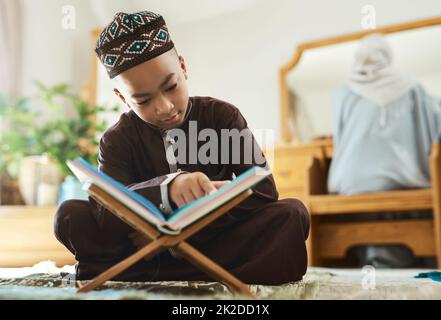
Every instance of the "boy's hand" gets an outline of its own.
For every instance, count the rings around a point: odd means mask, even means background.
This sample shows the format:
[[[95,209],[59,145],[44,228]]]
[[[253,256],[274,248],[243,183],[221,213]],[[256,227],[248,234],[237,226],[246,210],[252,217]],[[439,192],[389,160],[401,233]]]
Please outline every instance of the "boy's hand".
[[[169,194],[172,201],[179,207],[183,206],[187,203],[202,197],[211,192],[216,190],[230,181],[226,180],[222,181],[211,181],[204,173],[200,172],[194,172],[192,173],[186,173],[178,175],[171,183],[169,187]]]

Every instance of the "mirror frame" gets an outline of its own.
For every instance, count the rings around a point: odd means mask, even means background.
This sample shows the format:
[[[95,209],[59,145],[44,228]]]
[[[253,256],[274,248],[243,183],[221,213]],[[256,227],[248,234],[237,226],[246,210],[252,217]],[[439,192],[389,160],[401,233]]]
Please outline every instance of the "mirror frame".
[[[91,68],[89,88],[90,88],[89,97],[88,101],[93,105],[96,104],[97,100],[97,93],[98,71],[98,59],[94,51],[94,49],[92,54],[91,61]],[[101,28],[97,27],[91,30],[92,42],[92,48],[95,49],[95,45],[101,31]]]
[[[358,40],[369,34],[378,33],[387,34],[422,28],[437,25],[441,25],[441,16],[436,16],[436,17],[404,23],[396,24],[374,29],[327,38],[312,41],[299,44],[296,48],[294,54],[288,63],[282,66],[279,70],[280,105],[280,119],[282,143],[288,144],[292,142],[295,137],[298,141],[300,137],[296,137],[289,131],[289,121],[290,117],[289,106],[289,93],[287,77],[288,73],[295,68],[304,52],[308,50]]]

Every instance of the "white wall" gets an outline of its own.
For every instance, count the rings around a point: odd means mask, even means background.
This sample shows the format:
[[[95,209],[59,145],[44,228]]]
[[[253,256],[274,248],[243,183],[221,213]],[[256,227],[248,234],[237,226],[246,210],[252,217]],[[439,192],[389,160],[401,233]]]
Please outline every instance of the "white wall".
[[[318,0],[300,1],[279,0],[270,2],[262,0],[245,12],[240,12],[223,17],[219,17],[193,25],[171,28],[171,34],[178,48],[185,55],[189,69],[192,94],[212,95],[232,102],[241,109],[253,128],[275,128],[279,135],[279,102],[278,69],[288,61],[294,52],[297,43],[361,30],[361,7],[367,4],[375,5],[378,26],[424,18],[441,14],[441,1],[433,0],[412,1],[394,0],[383,1],[375,0],[368,1],[347,0],[322,1]]]
[[[361,7],[367,4],[374,5],[376,9],[378,26],[429,17],[441,14],[441,1],[437,0],[372,0],[368,1],[354,0],[336,0],[332,1],[318,0],[279,0],[271,1],[257,0],[246,4],[235,11],[205,19],[198,18],[195,22],[183,21],[177,24],[170,21],[169,25],[172,38],[181,54],[185,57],[190,74],[189,84],[192,95],[211,95],[231,102],[241,109],[252,128],[274,128],[279,135],[279,108],[278,69],[290,59],[296,45],[301,42],[361,30]],[[32,92],[31,79],[38,79],[50,84],[65,81],[72,82],[77,90],[89,76],[90,58],[92,48],[90,31],[99,21],[93,10],[97,10],[90,1],[82,0],[63,1],[59,0],[23,0],[24,13],[23,91],[27,93]],[[183,16],[201,8],[187,6],[185,1],[163,0],[168,5],[163,7],[166,12],[161,12],[160,2],[154,1],[155,9],[164,15],[166,21],[178,13]],[[78,25],[76,30],[62,30],[61,25],[61,7],[65,4],[75,5]],[[131,1],[127,5],[139,7],[141,2]],[[145,9],[149,9],[149,1],[142,1]],[[132,11],[129,6],[125,11]],[[172,7],[169,2],[175,2]],[[214,7],[216,2],[212,1]]]
[[[23,95],[33,96],[37,92],[33,81],[38,80],[48,85],[60,83],[70,83],[74,91],[79,92],[83,83],[90,77],[91,59],[91,51],[93,47],[90,31],[96,25],[96,21],[91,13],[90,6],[87,1],[77,0],[22,0],[23,37],[22,66],[22,86],[21,90]],[[63,16],[61,8],[65,5],[74,5],[76,16],[75,29],[64,29],[61,24]],[[44,109],[43,105],[35,105],[35,109]]]

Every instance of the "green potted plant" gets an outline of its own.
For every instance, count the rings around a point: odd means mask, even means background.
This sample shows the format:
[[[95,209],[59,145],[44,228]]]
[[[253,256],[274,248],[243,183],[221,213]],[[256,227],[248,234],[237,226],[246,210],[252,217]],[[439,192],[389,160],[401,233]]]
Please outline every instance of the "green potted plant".
[[[30,110],[29,98],[21,97],[14,100],[7,98],[5,94],[0,94],[0,204],[7,205],[23,204],[24,201],[19,191],[17,180],[21,158],[28,156],[36,153],[33,135],[33,131],[34,121],[38,114]]]
[[[35,172],[42,166],[50,168],[43,172],[42,176],[52,176],[51,183],[59,183],[60,177],[66,181],[62,186],[59,201],[72,197],[85,198],[86,194],[81,190],[81,186],[71,174],[66,164],[67,160],[81,156],[92,164],[97,165],[98,138],[108,125],[105,121],[97,122],[97,115],[104,111],[114,112],[118,110],[117,106],[106,110],[103,106],[90,104],[77,95],[70,92],[68,84],[60,84],[52,86],[47,86],[37,81],[38,94],[37,99],[41,101],[49,111],[50,119],[45,121],[40,113],[31,110],[30,105],[31,100],[27,98],[19,98],[14,101],[9,101],[4,94],[0,96],[0,197],[5,185],[10,189],[15,186],[15,191],[7,190],[8,200],[0,204],[36,204],[36,192],[39,182]],[[58,167],[57,174],[54,173],[54,166]],[[65,116],[65,111],[69,111],[70,117]],[[47,192],[49,185],[42,185],[43,186]],[[50,192],[54,193],[54,187]]]
[[[77,95],[69,92],[69,86],[66,84],[60,84],[50,87],[46,86],[40,82],[37,82],[39,97],[49,109],[51,113],[51,121],[46,123],[41,126],[34,128],[35,147],[39,154],[46,153],[56,162],[65,181],[62,186],[59,198],[59,202],[72,197],[79,198],[86,198],[87,196],[66,165],[66,161],[77,157],[81,157],[94,165],[97,165],[99,137],[107,127],[106,121],[97,122],[97,115],[102,112],[108,110],[100,105],[91,105]],[[70,118],[66,118],[64,111],[68,108],[76,114]],[[115,106],[108,111],[114,112],[118,111],[118,106]]]

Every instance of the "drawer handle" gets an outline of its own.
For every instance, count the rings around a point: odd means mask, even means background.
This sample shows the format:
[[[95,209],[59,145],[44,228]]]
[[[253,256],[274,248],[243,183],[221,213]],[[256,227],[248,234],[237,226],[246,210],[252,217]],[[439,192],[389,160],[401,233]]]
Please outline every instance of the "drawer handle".
[[[291,176],[292,172],[293,171],[285,170],[281,170],[283,171],[279,171],[277,174],[281,176]]]

